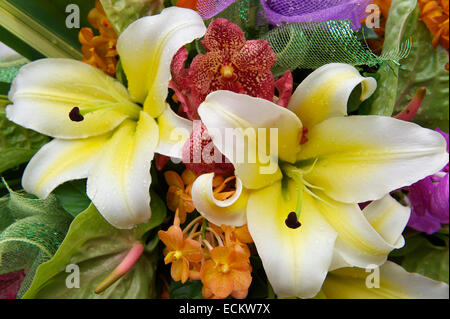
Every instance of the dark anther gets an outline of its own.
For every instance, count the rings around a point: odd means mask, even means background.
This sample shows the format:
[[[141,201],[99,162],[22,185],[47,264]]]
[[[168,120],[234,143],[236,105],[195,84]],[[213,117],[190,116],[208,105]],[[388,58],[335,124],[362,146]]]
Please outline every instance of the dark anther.
[[[295,229],[299,228],[301,225],[302,224],[298,221],[297,216],[295,212],[290,212],[288,216],[286,220],[285,219],[286,226],[290,228]]]
[[[80,113],[80,111],[78,107],[75,107],[70,111],[69,116],[70,120],[77,122],[80,122],[84,120],[83,114],[82,116]]]

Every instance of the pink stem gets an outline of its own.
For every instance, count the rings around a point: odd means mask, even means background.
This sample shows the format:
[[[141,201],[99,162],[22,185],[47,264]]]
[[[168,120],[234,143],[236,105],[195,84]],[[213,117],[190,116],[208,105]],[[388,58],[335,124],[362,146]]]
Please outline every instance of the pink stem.
[[[139,259],[143,253],[144,249],[144,244],[135,244],[131,249],[127,255],[123,260],[94,290],[95,293],[98,294],[104,291],[128,272],[135,264]]]
[[[394,118],[406,121],[409,121],[414,117],[422,103],[426,94],[426,88],[424,87],[420,87],[416,92],[413,98],[410,102],[401,112],[397,114]]]

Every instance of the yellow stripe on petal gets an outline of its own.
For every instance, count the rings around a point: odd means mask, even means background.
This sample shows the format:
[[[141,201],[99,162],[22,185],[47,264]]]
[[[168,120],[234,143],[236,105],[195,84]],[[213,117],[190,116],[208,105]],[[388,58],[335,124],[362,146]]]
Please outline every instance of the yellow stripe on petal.
[[[95,166],[90,170],[87,185],[87,193],[98,210],[109,223],[118,228],[130,228],[137,224],[145,222],[151,217],[149,188],[151,182],[150,167],[158,140],[158,127],[154,119],[142,111],[140,118],[137,122],[126,120],[116,131],[106,146]]]
[[[296,209],[297,193],[296,185],[290,180],[286,194],[282,195],[282,187],[280,182],[274,184],[261,190],[252,192],[249,198],[247,209],[248,228],[254,241],[268,278],[274,290],[278,297],[296,297],[309,298],[313,297],[318,293],[327,274],[331,261],[336,237],[336,233],[319,212],[312,197],[308,193],[303,194],[303,207],[300,217],[301,227],[294,229],[287,227],[285,221],[289,213]]]
[[[382,199],[371,202],[368,206],[363,209],[363,212],[369,222],[376,231],[391,245],[395,246],[395,248],[403,247],[404,241],[401,234],[406,226],[410,217],[411,209],[402,205],[389,195],[385,195]]]
[[[204,35],[206,28],[200,15],[192,10],[175,7],[165,8],[159,15],[144,17],[135,21],[122,32],[118,40],[117,47],[128,80],[129,90],[131,95],[135,101],[144,104],[144,110],[156,119],[166,108],[165,100],[168,93],[168,84],[171,77],[170,69],[171,61],[176,52],[184,45]]]
[[[397,246],[394,246],[401,236],[401,233],[406,224],[404,211],[397,206],[397,216],[392,216],[390,222],[393,223],[391,230],[396,232],[388,235],[395,237],[395,240],[387,241],[382,235],[385,233],[379,233],[371,224],[357,204],[348,204],[335,201],[319,191],[315,194],[325,201],[316,200],[316,204],[322,215],[335,230],[338,234],[336,242],[336,251],[349,266],[365,267],[372,265],[382,265],[386,260],[388,254]],[[383,203],[375,203],[370,209],[369,215],[389,215],[390,211]]]
[[[442,169],[448,161],[448,156],[445,139],[437,132],[423,128],[415,124],[388,117],[376,116],[352,116],[330,118],[317,125],[310,130],[308,135],[309,141],[302,145],[302,150],[299,155],[298,160],[318,159],[312,171],[304,176],[306,181],[323,189],[324,193],[338,201],[354,203],[380,199],[386,194],[394,190],[411,184]]]
[[[299,85],[292,96],[289,103],[288,108],[298,115],[305,127],[310,128],[328,118],[338,116],[343,116],[347,115],[347,103],[351,93],[356,86],[361,84],[362,90],[360,100],[363,101],[369,97],[376,90],[376,82],[374,78],[363,78],[353,66],[347,64],[331,63],[323,66],[313,72],[304,80]]]
[[[124,86],[114,79],[95,68],[82,62],[68,59],[42,59],[23,66],[15,79],[9,93],[9,99],[14,103],[6,108],[6,112],[8,119],[22,126],[56,138],[66,138],[71,139],[84,138],[103,134],[112,130],[127,118],[133,115],[140,108],[132,103]],[[78,107],[82,111],[87,108],[95,108],[103,105],[102,109],[85,115],[83,121],[77,122],[70,120],[69,113],[74,107]]]
[[[25,190],[36,195],[41,198],[46,198],[51,191],[59,185],[70,180],[86,178],[90,169],[94,164],[100,152],[108,140],[109,134],[101,136],[78,140],[64,140],[56,139],[45,145],[38,151],[30,161],[23,175],[22,184]]]
[[[195,208],[208,220],[217,225],[241,226],[246,224],[246,208],[248,197],[248,190],[243,189],[241,181],[236,177],[236,191],[233,196],[225,200],[219,200],[214,197],[213,192],[213,183],[214,173],[200,175],[194,182],[192,189],[192,198]]]
[[[156,152],[163,155],[181,159],[182,155],[182,149],[189,137],[192,131],[192,122],[179,116],[173,112],[171,108],[167,107],[165,110],[157,119],[159,130],[159,143]]]
[[[400,266],[392,262],[388,261],[378,269],[366,271],[365,269],[357,268],[344,268],[329,273],[324,283],[322,290],[326,297],[332,299],[449,299],[449,287],[446,283],[435,281],[426,277],[413,273],[408,273]]]

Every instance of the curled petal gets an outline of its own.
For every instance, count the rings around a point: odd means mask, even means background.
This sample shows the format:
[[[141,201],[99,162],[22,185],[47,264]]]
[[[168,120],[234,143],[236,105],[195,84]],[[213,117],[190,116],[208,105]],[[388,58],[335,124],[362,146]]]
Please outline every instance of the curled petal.
[[[363,101],[372,95],[376,88],[376,82],[374,78],[363,78],[353,66],[347,64],[331,63],[323,66],[317,69],[301,82],[294,92],[289,103],[288,108],[298,115],[304,126],[309,129],[315,125],[331,117],[342,116],[347,115],[347,103],[351,93],[356,86],[361,84],[362,88],[360,100]]]
[[[87,193],[93,203],[106,220],[115,227],[123,229],[132,227],[137,224],[145,222],[151,217],[149,188],[151,183],[150,166],[158,140],[158,127],[155,120],[142,111],[138,123],[128,121],[123,123],[114,134],[106,146],[104,151],[94,167],[90,170],[87,185]]]
[[[381,200],[373,202],[362,212],[357,204],[347,204],[335,201],[318,192],[319,196],[327,202],[317,201],[316,204],[325,218],[338,234],[335,250],[342,258],[345,265],[349,266],[366,267],[383,264],[386,260],[388,255],[393,249],[402,247],[404,243],[401,234],[408,220],[410,212],[408,208],[402,206],[389,196],[387,196]],[[343,266],[337,262],[333,261],[332,269]]]
[[[248,197],[248,193],[242,186],[240,179],[236,177],[236,190],[234,195],[227,199],[222,201],[216,199],[213,194],[213,183],[214,173],[200,175],[194,183],[192,189],[192,199],[195,207],[207,220],[217,225],[241,226],[246,224],[246,208]]]
[[[117,47],[128,81],[130,94],[134,100],[144,104],[144,111],[148,112],[152,117],[158,117],[166,107],[165,99],[168,93],[168,85],[171,78],[170,67],[172,59],[177,51],[184,45],[202,36],[206,30],[201,17],[193,10],[175,7],[165,8],[159,15],[144,17],[133,22],[121,34],[118,40]]]
[[[82,62],[69,59],[43,59],[28,64],[22,67],[13,83],[8,98],[14,103],[6,108],[6,112],[8,119],[22,126],[56,138],[68,138],[73,139],[82,138],[104,134],[114,129],[129,116],[119,111],[117,105],[121,105],[131,103],[125,87],[117,81],[95,68]],[[82,122],[74,122],[69,117],[70,111],[77,106],[81,111],[85,107],[93,107],[104,104],[105,108],[86,114]]]
[[[278,165],[277,158],[288,161],[295,161],[295,157],[300,148],[300,140],[302,133],[302,125],[299,119],[293,113],[286,109],[266,100],[228,91],[217,91],[208,95],[207,99],[200,106],[198,110],[200,116],[216,146],[234,165],[236,174],[246,188],[255,189],[269,185],[282,178]],[[232,134],[236,137],[234,141]]]

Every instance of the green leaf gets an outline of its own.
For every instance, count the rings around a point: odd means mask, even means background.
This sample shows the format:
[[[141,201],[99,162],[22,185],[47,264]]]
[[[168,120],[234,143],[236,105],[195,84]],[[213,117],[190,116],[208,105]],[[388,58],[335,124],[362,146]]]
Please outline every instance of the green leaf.
[[[447,52],[440,45],[435,49],[432,45],[432,36],[425,25],[419,21],[419,10],[417,7],[416,14],[415,24],[412,28],[414,35],[414,40],[410,55],[406,59],[402,61],[402,66],[406,69],[399,72],[397,98],[395,102],[395,111],[399,112],[410,102],[419,87],[424,87],[428,90],[425,98],[418,112],[413,119],[413,121],[423,126],[433,129],[439,127],[448,132],[449,122],[449,73],[444,68],[448,60]]]
[[[103,7],[107,15],[108,19],[118,34],[124,31],[129,24],[138,19],[142,17],[147,15],[159,13],[162,9],[160,6],[160,1],[150,0],[100,0]]]
[[[71,12],[66,13],[66,9],[69,4],[76,4],[80,10],[80,20],[86,21],[87,12],[85,10],[89,10],[92,4],[89,0],[70,0],[60,1],[38,0],[31,1],[27,0],[4,0],[0,2],[0,22],[2,38],[6,38],[6,44],[25,57],[31,60],[38,58],[39,55],[49,57],[82,59],[81,47],[78,41],[78,33],[79,29],[66,26],[66,18]]]
[[[62,207],[74,217],[76,217],[78,214],[87,209],[91,202],[86,193],[86,179],[80,180],[70,181],[63,184],[58,187],[53,191]]]
[[[45,136],[17,125],[13,123],[6,118],[4,107],[0,107],[0,174],[7,170],[23,163],[28,162],[31,158],[39,149],[43,145],[49,141],[49,138]]]
[[[169,293],[171,299],[203,299],[202,294],[202,284],[200,280],[189,281],[183,284],[179,282],[172,280],[170,284]]]
[[[24,298],[94,298],[99,299],[112,298],[129,299],[155,297],[155,272],[157,261],[157,254],[145,252],[129,272],[101,294],[95,294],[94,289],[123,259],[132,247],[141,241],[145,233],[161,224],[165,217],[166,211],[164,202],[152,191],[151,198],[152,217],[149,222],[140,225],[130,230],[123,230],[117,229],[107,223],[93,205],[77,216],[73,222],[65,239],[53,258],[39,267],[34,280]],[[71,273],[66,273],[66,267],[71,264],[76,264],[80,270],[80,288],[67,288],[66,280]]]
[[[432,244],[429,239],[433,239],[433,236],[426,236],[422,234],[419,234],[406,239],[406,245],[401,249],[392,253],[390,257],[402,266],[409,272],[418,273],[438,281],[449,282],[449,261],[448,238],[446,235],[445,246],[439,246]]]
[[[73,218],[61,208],[53,194],[44,200],[37,199],[27,194],[14,192],[9,189],[9,195],[0,199],[0,274],[2,274],[24,269],[28,269],[27,274],[20,288],[18,295],[22,296],[29,286],[38,266],[42,263],[50,259],[57,250],[65,236]]]
[[[398,82],[398,66],[391,62],[384,62],[377,72],[378,81],[378,85],[377,89],[371,98],[367,102],[370,106],[370,114],[390,116],[392,115],[397,94]],[[389,16],[386,25],[385,39],[382,53],[387,54],[398,49],[401,43],[405,40],[404,35],[412,18],[412,14],[417,4],[417,0],[404,0],[400,1],[393,1],[389,12]]]

